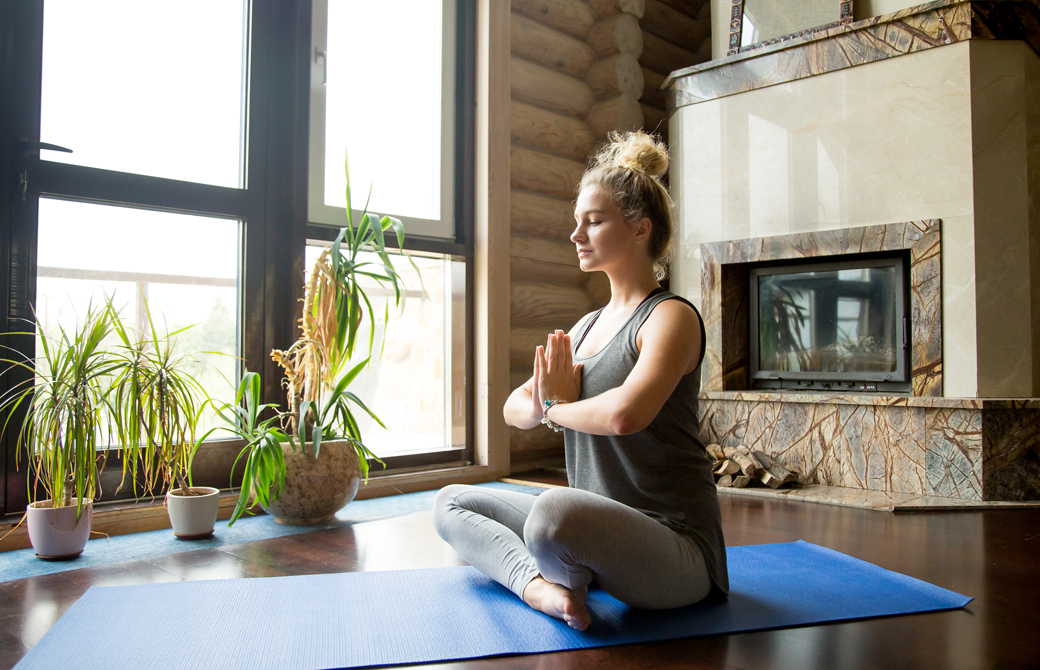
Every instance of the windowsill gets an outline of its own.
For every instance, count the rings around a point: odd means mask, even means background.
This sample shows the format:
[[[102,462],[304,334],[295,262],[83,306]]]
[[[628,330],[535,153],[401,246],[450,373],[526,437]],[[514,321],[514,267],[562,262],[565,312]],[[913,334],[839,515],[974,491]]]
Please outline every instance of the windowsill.
[[[433,489],[456,483],[473,484],[494,479],[486,465],[465,465],[456,467],[439,467],[435,469],[370,476],[368,482],[362,484],[355,499],[359,500],[414,492]],[[162,498],[157,497],[136,501],[119,501],[96,503],[91,530],[111,536],[171,528]],[[0,543],[0,552],[31,547],[24,522]],[[231,516],[238,494],[238,490],[229,490],[221,493],[218,520],[226,520]],[[10,531],[20,522],[21,515],[7,515],[0,522],[0,538]],[[258,508],[254,513],[264,513]]]

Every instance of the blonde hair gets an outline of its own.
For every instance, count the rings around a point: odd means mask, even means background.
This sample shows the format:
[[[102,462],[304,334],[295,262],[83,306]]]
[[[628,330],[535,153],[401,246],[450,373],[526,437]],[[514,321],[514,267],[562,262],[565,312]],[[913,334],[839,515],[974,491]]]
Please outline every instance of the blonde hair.
[[[609,141],[595,156],[578,184],[577,192],[588,186],[598,185],[606,188],[628,223],[634,223],[645,217],[652,223],[648,250],[654,262],[655,275],[660,279],[667,277],[672,235],[672,211],[673,202],[660,178],[668,170],[669,158],[666,146],[654,137],[642,131],[619,133],[613,130],[608,136]]]

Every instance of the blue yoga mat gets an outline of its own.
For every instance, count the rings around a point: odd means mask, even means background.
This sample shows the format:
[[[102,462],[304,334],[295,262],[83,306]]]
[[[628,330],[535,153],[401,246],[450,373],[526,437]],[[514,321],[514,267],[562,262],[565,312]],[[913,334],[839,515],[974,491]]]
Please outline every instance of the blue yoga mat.
[[[19,670],[60,668],[74,658],[77,668],[205,667],[209,668],[303,670],[442,661],[504,654],[535,653],[652,641],[964,607],[970,598],[806,542],[728,548],[731,594],[728,600],[653,612],[627,607],[600,590],[590,592],[588,604],[594,623],[583,633],[528,608],[515,595],[470,567],[170,583],[91,588],[15,667]]]

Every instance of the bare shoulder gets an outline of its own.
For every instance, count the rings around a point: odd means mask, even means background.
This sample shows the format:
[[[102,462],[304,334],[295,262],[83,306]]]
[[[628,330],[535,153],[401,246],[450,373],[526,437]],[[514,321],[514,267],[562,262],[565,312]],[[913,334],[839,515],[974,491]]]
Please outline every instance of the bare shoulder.
[[[676,329],[683,333],[691,329],[696,330],[699,334],[700,326],[700,317],[694,308],[684,300],[676,299],[670,299],[660,302],[651,312],[644,325],[648,325],[655,330],[659,329],[670,330]]]

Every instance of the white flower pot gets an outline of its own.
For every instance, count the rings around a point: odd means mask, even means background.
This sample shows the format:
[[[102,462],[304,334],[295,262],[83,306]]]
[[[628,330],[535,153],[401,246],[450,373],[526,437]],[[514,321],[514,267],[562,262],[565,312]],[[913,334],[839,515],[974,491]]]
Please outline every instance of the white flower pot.
[[[175,537],[186,540],[202,539],[212,535],[217,517],[219,501],[219,489],[208,487],[194,487],[190,490],[200,495],[188,496],[177,495],[177,489],[169,492],[166,498],[167,509]]]
[[[37,557],[47,560],[58,560],[74,558],[81,554],[89,538],[92,516],[92,501],[84,501],[82,508],[82,514],[77,522],[77,501],[73,500],[71,505],[57,508],[52,507],[50,499],[31,503],[27,509],[27,527],[29,538]]]

